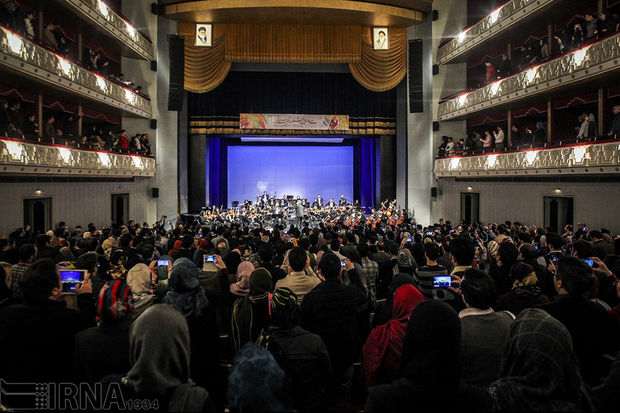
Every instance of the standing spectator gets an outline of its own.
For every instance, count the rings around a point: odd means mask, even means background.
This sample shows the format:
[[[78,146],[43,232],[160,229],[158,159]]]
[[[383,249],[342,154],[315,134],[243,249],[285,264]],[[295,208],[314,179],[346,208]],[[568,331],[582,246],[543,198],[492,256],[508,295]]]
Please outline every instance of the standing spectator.
[[[26,14],[24,21],[25,27],[25,36],[32,40],[35,36],[34,31],[33,20],[34,22],[34,14],[32,11],[28,11]]]
[[[593,40],[596,36],[598,28],[598,19],[595,18],[593,13],[586,13],[585,17],[586,23],[586,40],[589,41]]]
[[[489,60],[485,60],[485,80],[486,84],[488,84],[492,82],[496,79],[496,72],[494,64]]]
[[[570,46],[571,50],[574,50],[579,48],[583,45],[583,41],[584,37],[582,28],[580,24],[575,24],[574,26],[573,33],[571,38],[571,42]]]
[[[54,123],[56,120],[53,115],[49,115],[51,116],[47,118],[47,122],[45,125],[45,133],[43,137],[44,137],[47,142],[52,142],[56,136],[56,128],[54,127]]]
[[[39,124],[37,123],[37,119],[34,114],[30,114],[24,121],[24,125],[22,129],[24,136],[28,139],[36,139],[39,135]]]
[[[445,150],[446,150],[446,154],[447,156],[451,156],[454,155],[455,147],[453,139],[453,137],[448,137],[448,141]]]
[[[539,40],[540,52],[540,61],[543,62],[549,59],[550,55],[550,48],[548,43],[546,39],[541,39]]]
[[[119,141],[121,152],[128,153],[129,149],[129,140],[126,135],[126,131],[125,130],[121,130],[120,132]]]
[[[579,133],[578,131],[577,139],[586,139],[588,136],[589,128],[589,124],[588,115],[584,113],[579,117],[583,119],[581,124],[579,128]]]
[[[597,20],[597,26],[595,31],[595,35],[596,35],[598,39],[600,39],[607,35],[607,34],[609,30],[607,17],[607,13],[604,11],[600,13],[599,12],[599,17]]]
[[[505,146],[504,147],[504,143],[505,137],[504,132],[501,126],[497,126],[497,131],[493,132],[495,140],[495,150],[498,151],[503,151]]]
[[[620,105],[614,105],[613,110],[614,117],[613,118],[611,127],[610,131],[608,135],[616,139],[620,136]]]
[[[33,244],[25,244],[20,246],[18,251],[19,255],[19,262],[11,267],[11,291],[15,297],[21,297],[21,286],[20,282],[21,278],[25,273],[28,268],[32,263],[34,259],[36,252]]]
[[[57,51],[59,46],[56,37],[54,33],[55,27],[56,26],[52,23],[48,23],[48,25],[44,28],[43,32],[43,36],[42,40],[43,44],[51,48],[55,51]]]
[[[257,268],[250,276],[248,295],[237,300],[234,304],[232,311],[232,335],[234,348],[237,352],[247,342],[255,342],[258,338],[262,330],[268,327],[270,318],[269,309],[269,301],[268,297],[273,290],[273,282],[270,274],[265,268]]]
[[[481,143],[482,141],[483,146],[483,150],[485,150],[485,151],[491,148],[492,144],[492,138],[490,132],[487,130],[485,130],[484,133],[484,138],[480,138]]]
[[[0,100],[0,133],[4,136],[10,134],[12,130],[10,113],[8,109],[8,102],[4,100]]]
[[[501,60],[497,68],[497,74],[499,78],[504,78],[510,76],[511,70],[511,61],[506,53],[501,56]]]
[[[511,142],[511,146],[513,149],[518,148],[521,144],[521,133],[519,129],[516,125],[512,125],[511,131],[512,129]]]
[[[543,146],[546,141],[547,138],[546,134],[546,130],[544,126],[544,122],[540,121],[536,121],[536,130],[534,131],[533,138],[533,145],[536,146]]]

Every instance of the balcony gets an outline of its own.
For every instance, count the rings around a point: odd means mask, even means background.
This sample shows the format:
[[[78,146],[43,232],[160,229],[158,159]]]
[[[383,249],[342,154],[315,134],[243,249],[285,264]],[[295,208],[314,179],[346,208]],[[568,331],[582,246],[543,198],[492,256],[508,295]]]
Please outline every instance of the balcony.
[[[63,176],[74,176],[98,178],[112,178],[151,177],[155,175],[155,159],[136,155],[128,155],[92,150],[82,150],[59,145],[40,144],[11,138],[0,138],[0,174],[29,174]]]
[[[112,48],[121,52],[124,56],[141,59],[154,60],[153,47],[151,40],[140,32],[128,21],[109,7],[102,0],[57,0],[54,2],[45,2],[44,8],[47,14],[66,20],[67,12],[77,17],[82,25],[82,30],[89,33],[90,37],[99,37],[98,41],[108,44],[112,41]],[[58,9],[58,5],[63,6]]]
[[[9,77],[16,75],[29,82],[35,79],[39,83],[89,100],[100,106],[119,110],[126,116],[150,118],[152,113],[150,101],[128,89],[116,84],[97,74],[23,37],[4,27],[0,27],[0,67],[8,72]]]
[[[579,83],[586,83],[590,81],[603,81],[610,75],[620,69],[618,62],[620,55],[620,33],[597,42],[590,44],[545,63],[532,67],[512,76],[498,80],[484,87],[463,94],[439,104],[437,117],[439,121],[454,120],[476,112],[501,109],[521,100],[551,93],[574,86]]]
[[[546,25],[552,20],[558,21],[584,7],[583,2],[572,0],[510,0],[497,8],[478,22],[462,31],[438,49],[436,60],[436,64],[459,63],[464,62],[474,53],[484,54],[485,50],[491,50],[510,41],[510,33],[520,32],[524,33],[533,32]],[[548,12],[554,10],[551,17]]]
[[[490,177],[534,176],[583,175],[620,174],[620,141],[610,142],[577,144],[563,147],[534,149],[520,151],[467,156],[458,156],[435,159],[434,172],[437,178]]]

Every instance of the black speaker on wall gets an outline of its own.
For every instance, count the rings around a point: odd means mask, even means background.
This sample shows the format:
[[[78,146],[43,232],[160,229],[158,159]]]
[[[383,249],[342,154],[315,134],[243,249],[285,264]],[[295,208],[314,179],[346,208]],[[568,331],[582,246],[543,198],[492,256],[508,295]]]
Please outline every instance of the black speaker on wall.
[[[159,188],[155,187],[153,187],[152,190],[152,197],[154,198],[158,198],[159,196]]]
[[[436,65],[436,64],[432,66],[432,72],[433,76],[438,75],[439,73],[439,65]]]
[[[439,19],[438,10],[432,10],[432,21],[437,21]]]
[[[431,197],[437,197],[438,191],[437,192],[437,187],[431,187]]]
[[[423,113],[423,86],[422,82],[423,68],[423,44],[421,39],[415,39],[408,42],[409,64],[409,99],[410,113]]]
[[[153,60],[149,63],[151,63],[151,71],[152,71],[156,72],[157,70],[157,60]]]
[[[175,111],[181,111],[183,106],[184,88],[184,36],[172,35],[168,35],[169,47],[170,73],[169,86],[168,110]]]
[[[432,125],[432,130],[436,132],[437,131],[439,131],[439,126],[440,128],[439,122],[435,121],[434,121]]]
[[[157,119],[151,119],[150,122],[150,128],[153,129],[157,129]]]

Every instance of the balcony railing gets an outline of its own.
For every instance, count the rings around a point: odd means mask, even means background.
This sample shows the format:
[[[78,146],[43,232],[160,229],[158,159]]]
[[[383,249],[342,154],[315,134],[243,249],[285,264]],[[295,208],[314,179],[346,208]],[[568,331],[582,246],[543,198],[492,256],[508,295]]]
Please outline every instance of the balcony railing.
[[[116,84],[97,74],[63,57],[40,46],[4,27],[0,27],[0,65],[7,67],[11,70],[36,79],[53,87],[62,89],[92,100],[121,110],[129,114],[147,118],[151,117],[151,105],[150,101],[128,89]]]
[[[38,174],[64,176],[73,175],[78,175],[82,177],[106,178],[111,177],[152,177],[155,173],[155,159],[136,155],[126,155],[100,151],[77,149],[59,145],[49,145],[8,138],[0,138],[0,174]]]
[[[519,176],[546,176],[574,174],[582,175],[595,174],[618,174],[620,170],[620,145],[618,141],[599,143],[586,143],[546,149],[534,149],[503,153],[494,153],[482,155],[458,156],[436,159],[434,167],[435,176],[439,178],[460,177],[485,177],[498,176],[502,177]]]
[[[590,44],[545,63],[532,67],[512,76],[498,80],[484,87],[463,94],[439,104],[438,113],[438,120],[443,121],[448,120],[495,107],[552,91],[559,88],[566,87],[574,83],[590,80],[619,69],[618,60],[620,56],[620,33],[597,42]]]
[[[478,46],[488,39],[495,36],[499,33],[505,31],[543,9],[549,6],[553,3],[558,3],[558,0],[511,0],[497,8],[474,25],[466,28],[445,44],[439,48],[436,60],[438,64],[445,64],[473,48]]]
[[[137,55],[146,60],[153,60],[153,46],[151,40],[141,33],[130,23],[100,0],[56,0],[69,8],[88,22],[97,26],[110,36],[118,40],[133,51]]]

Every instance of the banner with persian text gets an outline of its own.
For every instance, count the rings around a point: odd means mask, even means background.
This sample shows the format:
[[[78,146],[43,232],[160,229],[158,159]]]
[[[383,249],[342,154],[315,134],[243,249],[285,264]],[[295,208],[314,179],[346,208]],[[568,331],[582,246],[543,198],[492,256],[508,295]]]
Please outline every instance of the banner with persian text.
[[[321,130],[344,131],[349,130],[349,115],[323,115],[301,114],[268,114],[242,113],[240,116],[240,129],[280,129],[303,130]]]

